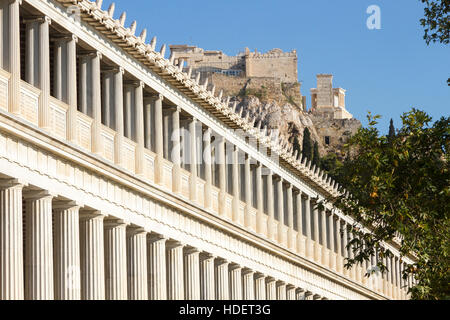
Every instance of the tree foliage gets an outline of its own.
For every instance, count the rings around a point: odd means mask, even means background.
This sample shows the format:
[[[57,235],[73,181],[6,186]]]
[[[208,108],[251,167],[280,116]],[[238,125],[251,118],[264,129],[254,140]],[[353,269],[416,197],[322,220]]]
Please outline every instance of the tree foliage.
[[[383,245],[396,240],[403,260],[407,255],[415,262],[403,271],[403,277],[413,276],[417,282],[410,291],[413,299],[450,299],[450,172],[449,168],[450,128],[450,118],[444,117],[430,125],[432,119],[424,112],[414,109],[402,116],[402,127],[389,142],[387,136],[381,136],[376,128],[378,116],[369,116],[369,126],[361,129],[349,140],[348,149],[357,155],[347,160],[339,171],[339,180],[351,196],[342,195],[329,200],[346,214],[353,216],[356,222],[350,231],[356,237],[349,244],[348,248],[352,248],[355,254],[353,259],[347,259],[346,267],[368,260],[374,255],[377,259],[377,266],[383,272],[387,271],[382,259],[393,255]],[[370,229],[371,233],[364,232],[363,227]]]
[[[313,159],[312,161],[315,166],[316,164],[316,167],[320,167],[321,157],[320,159],[319,146],[317,140],[314,144],[313,151]]]
[[[311,136],[310,132],[308,128],[305,128],[304,131],[302,149],[303,157],[305,157],[309,160],[312,160],[312,155],[313,149],[312,147]]]
[[[388,136],[388,140],[390,141],[394,138],[396,134],[394,124],[393,118],[392,120],[391,118],[390,123]]]

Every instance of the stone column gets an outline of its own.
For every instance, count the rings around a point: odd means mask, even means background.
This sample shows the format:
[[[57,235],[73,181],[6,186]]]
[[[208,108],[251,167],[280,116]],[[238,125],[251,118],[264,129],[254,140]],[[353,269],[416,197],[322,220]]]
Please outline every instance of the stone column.
[[[196,133],[197,119],[193,118],[190,122],[189,125],[190,147],[190,200],[196,202],[197,200],[197,178],[198,174],[197,169],[197,143],[196,139],[197,135]]]
[[[314,203],[313,206],[313,211],[312,209],[313,214],[312,218],[313,222],[314,238],[313,236],[314,246],[314,259],[317,263],[321,257],[319,257],[319,247],[320,243],[319,241],[320,237],[319,230],[319,211],[317,207],[317,203]]]
[[[215,300],[215,279],[214,281],[215,268],[214,261],[215,257],[208,253],[200,253],[200,274],[201,296],[201,300]]]
[[[276,284],[277,292],[277,300],[286,300],[286,283],[282,281],[278,281]]]
[[[84,300],[105,300],[105,277],[104,254],[104,235],[103,222],[104,216],[97,212],[93,214],[85,213],[81,214],[80,225],[80,252],[81,274],[81,298]]]
[[[327,264],[327,245],[328,241],[327,236],[327,223],[326,225],[327,216],[326,211],[322,211],[320,212],[321,220],[321,229],[322,233],[321,237],[322,243],[322,247],[321,258],[322,264]]]
[[[241,274],[242,269],[240,265],[235,264],[231,264],[229,267],[230,290],[230,299],[233,300],[242,300],[243,293],[242,286],[242,272]]]
[[[105,249],[105,282],[106,300],[127,300],[127,275],[126,242],[126,225],[123,221],[111,220],[107,220],[104,225]]]
[[[88,59],[89,55],[87,54],[82,54],[81,56],[80,54],[79,65],[80,65],[79,72],[79,84],[80,102],[79,100],[80,106],[80,112],[86,115],[88,114],[88,91],[87,87],[88,83]]]
[[[134,94],[135,108],[135,136],[137,145],[136,147],[135,166],[135,170],[137,175],[143,176],[145,172],[144,149],[145,149],[144,132],[144,125],[143,94],[144,82],[139,81],[137,87],[136,85]]]
[[[23,224],[22,201],[22,191],[23,185],[15,180],[0,180],[0,271],[0,300],[20,300],[24,299],[23,253]]]
[[[341,273],[343,272],[342,267],[342,263],[343,251],[341,245],[341,230],[340,225],[341,227],[341,222],[339,217],[338,216],[336,221],[335,228],[335,232],[337,240],[335,244],[336,244],[336,252],[337,250],[336,256],[336,260],[335,264],[337,272]]]
[[[242,271],[243,294],[243,300],[255,300],[255,283],[254,276],[255,274],[253,270],[246,268],[245,267]]]
[[[166,255],[165,251],[166,243],[167,239],[160,235],[156,234],[151,234],[148,238],[148,273],[149,271],[148,281],[149,295],[151,300],[167,300],[166,271]]]
[[[220,188],[219,195],[219,214],[223,217],[226,213],[226,195],[227,191],[226,188],[227,184],[226,169],[225,145],[225,137],[217,137],[218,141],[217,148],[218,152],[218,156],[217,158],[219,166],[219,190]]]
[[[124,165],[123,149],[124,127],[124,112],[123,85],[123,79],[124,69],[122,68],[117,69],[119,70],[115,70],[113,78],[114,86],[114,109],[115,129],[116,133],[115,140],[115,164],[122,166]]]
[[[183,249],[184,245],[176,241],[168,241],[166,247],[167,271],[167,300],[182,300],[184,299],[183,258]]]
[[[37,43],[37,33],[39,25],[37,20],[33,18],[29,20],[25,20],[26,26],[26,35],[25,56],[26,54],[25,63],[25,79],[30,85],[34,86],[38,86],[38,79],[37,79],[39,64],[37,60],[36,62],[38,56],[37,51],[39,47],[39,43]]]
[[[290,183],[287,189],[287,199],[288,227],[288,248],[290,249],[294,249],[294,222],[293,201],[293,192],[292,188],[293,188],[291,184]]]
[[[153,135],[152,130],[153,130],[152,119],[152,100],[151,98],[147,96],[148,97],[144,97],[144,116],[145,122],[144,120],[145,132],[145,146],[148,150],[152,150],[152,139]]]
[[[246,207],[245,207],[244,226],[248,229],[251,225],[251,208],[253,207],[252,202],[252,196],[253,198],[252,192],[253,188],[252,187],[251,163],[251,159],[249,155],[245,155],[244,172],[245,170],[244,176],[245,174],[245,199]]]
[[[172,120],[172,126],[173,130],[171,139],[173,144],[173,147],[171,153],[171,160],[173,164],[172,177],[172,191],[177,194],[181,193],[181,149],[180,120],[180,116],[181,108],[176,106],[173,110],[171,118]]]
[[[295,286],[291,285],[288,285],[286,288],[287,292],[286,295],[287,300],[296,300],[296,290]]]
[[[184,276],[185,296],[185,300],[200,300],[200,259],[199,261],[200,252],[198,249],[190,247],[190,248],[185,249],[184,256]]]
[[[49,17],[43,17],[40,22],[39,29],[39,84],[41,91],[39,102],[39,125],[41,128],[48,129],[50,128],[50,107],[49,103],[50,93],[50,71],[49,28],[51,21]]]
[[[305,300],[305,290],[301,288],[299,288],[295,291],[296,295],[296,300]]]
[[[21,69],[21,64],[20,59],[21,55],[20,51],[20,6],[21,0],[12,0],[8,2],[9,14],[8,22],[9,42],[7,47],[9,59],[9,66],[8,71],[10,72],[9,87],[9,112],[16,114],[20,114],[20,91]]]
[[[163,119],[162,104],[164,97],[160,94],[155,97],[154,105],[155,109],[155,151],[156,155],[155,164],[155,183],[162,185],[163,183],[163,154],[164,150],[163,127]]]
[[[57,99],[63,101],[63,86],[65,82],[63,75],[63,62],[64,48],[66,45],[66,38],[57,38],[54,42],[54,54],[53,61],[54,65],[53,88],[53,96]]]
[[[348,247],[347,249],[348,243],[348,234],[347,225],[345,221],[343,221],[342,229],[343,231],[343,247],[342,247],[344,262],[344,266],[345,264],[345,259],[348,258]],[[344,275],[348,277],[349,275],[349,270],[346,268],[344,268]]]
[[[304,300],[314,300],[313,297],[313,293],[309,291],[306,291],[304,295]]]
[[[111,114],[110,114],[112,102],[111,96],[112,86],[112,72],[109,70],[105,70],[107,71],[102,72],[103,76],[102,83],[102,123],[107,127],[111,127]]]
[[[263,232],[263,225],[264,203],[263,185],[262,170],[262,164],[260,163],[259,162],[256,168],[256,184],[257,202],[257,206],[256,227],[256,232],[260,234],[264,233]]]
[[[268,226],[267,224],[268,232],[268,237],[270,240],[274,240],[275,235],[274,234],[274,220],[275,222],[274,213],[274,199],[275,193],[274,195],[273,180],[273,173],[271,170],[267,176],[267,193],[268,215]]]
[[[266,279],[266,299],[269,300],[276,300],[277,298],[276,282],[274,278],[270,277],[269,277],[267,278]]]
[[[170,160],[169,156],[170,138],[170,107],[163,109],[163,154],[164,158]],[[190,141],[189,144],[190,146]]]
[[[302,238],[303,234],[303,217],[302,196],[302,191],[300,191],[296,194],[296,198],[297,228],[297,251],[300,255],[304,255],[305,254],[304,249]]]
[[[134,90],[132,81],[131,83],[127,81],[124,84],[124,127],[125,135],[128,139],[132,139],[134,133],[132,129],[133,125],[133,117],[132,110],[133,106]]]
[[[306,195],[305,208],[305,220],[306,240],[306,255],[309,259],[313,258],[312,245],[312,240],[311,219],[311,201],[310,196]]]
[[[81,300],[81,288],[80,249],[80,236],[79,211],[80,207],[74,203],[57,203],[53,206],[54,214],[54,265],[55,297],[56,300]]]
[[[282,180],[281,176],[277,182],[277,190],[278,198],[277,196],[278,204],[277,202],[278,218],[278,242],[283,245],[284,237],[284,227],[285,223],[284,218],[284,207],[283,186],[283,178]]]
[[[228,273],[229,262],[224,259],[218,258],[215,262],[215,281],[216,279],[215,288],[216,293],[214,298],[217,300],[230,300],[229,293],[229,271]]]
[[[265,275],[260,273],[256,273],[255,276],[255,300],[261,301],[266,300],[266,283],[265,281],[266,277]]]
[[[102,54],[99,52],[95,52],[92,56],[92,106],[92,116],[93,120],[92,127],[92,152],[98,154],[102,154],[101,126],[101,92],[100,61],[102,58]]]
[[[204,156],[205,176],[205,188],[204,201],[204,205],[206,209],[212,209],[212,161],[211,138],[211,134],[212,130],[209,128],[207,128],[204,133],[203,139],[205,148],[203,158]]]
[[[240,206],[240,181],[239,176],[240,172],[239,167],[240,167],[239,160],[239,150],[235,145],[233,148],[232,162],[232,166],[233,194],[233,214],[232,218],[234,222],[238,222],[239,220]]]
[[[314,294],[313,296],[313,300],[322,300],[322,296],[317,294]]]
[[[131,300],[148,300],[148,280],[147,263],[148,265],[147,256],[147,234],[142,228],[129,228],[127,231],[127,253],[128,251],[127,260],[128,282],[128,298]]]
[[[69,107],[67,113],[67,140],[75,144],[77,140],[77,110],[78,106],[77,97],[77,61],[76,46],[78,39],[76,36],[72,35],[67,42],[67,103]]]
[[[356,280],[356,267],[357,265],[355,264],[350,271],[351,277],[354,280]],[[353,245],[351,245],[349,249],[349,258],[351,259],[355,258],[354,257]],[[354,236],[352,232],[348,233],[349,238],[349,242],[351,242],[353,240]]]
[[[52,226],[52,202],[53,196],[46,191],[36,191],[26,195],[26,218],[25,222],[26,226],[25,265],[25,299],[30,300],[54,300],[53,255]]]

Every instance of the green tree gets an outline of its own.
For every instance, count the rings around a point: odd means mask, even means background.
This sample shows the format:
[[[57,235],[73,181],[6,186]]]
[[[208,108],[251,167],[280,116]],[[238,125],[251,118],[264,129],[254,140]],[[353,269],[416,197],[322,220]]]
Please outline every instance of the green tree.
[[[394,138],[396,134],[394,124],[393,119],[391,119],[390,122],[388,138],[390,141]]]
[[[392,253],[384,248],[383,244],[399,238],[399,250],[403,258],[408,255],[415,262],[403,271],[403,277],[414,276],[416,283],[410,291],[413,299],[450,299],[450,172],[449,168],[450,128],[450,117],[444,117],[432,124],[431,119],[425,112],[414,109],[402,116],[402,127],[390,142],[386,136],[380,136],[376,128],[378,116],[373,117],[369,114],[369,127],[360,129],[349,141],[348,148],[354,151],[356,155],[345,162],[340,171],[340,181],[345,188],[347,194],[329,200],[346,214],[353,216],[356,222],[349,230],[355,237],[348,248],[353,246],[354,258],[346,261],[347,267],[370,259],[372,255],[376,256],[380,270],[386,272],[386,267],[382,262],[384,257],[392,256]],[[362,232],[362,226],[370,229],[371,233]]]
[[[316,166],[316,167],[320,167],[320,163],[321,161],[320,157],[318,141],[314,143],[313,152],[313,164],[317,165]]]
[[[295,135],[293,143],[293,147],[294,151],[297,151],[299,156],[301,153],[301,148],[298,137],[299,136]]]
[[[450,40],[450,0],[422,0],[420,1],[426,5],[425,9],[425,17],[420,20],[422,26],[424,27],[425,31],[424,39],[428,45],[433,42],[439,42],[443,44],[449,44]],[[450,77],[447,82],[450,87]]]
[[[312,160],[312,154],[313,150],[312,146],[310,130],[307,128],[304,129],[303,141],[302,150],[303,156],[307,158],[308,160]]]
[[[343,165],[344,164],[340,161],[335,153],[329,153],[329,154],[322,158],[320,163],[320,167],[334,180],[339,181],[339,171]]]

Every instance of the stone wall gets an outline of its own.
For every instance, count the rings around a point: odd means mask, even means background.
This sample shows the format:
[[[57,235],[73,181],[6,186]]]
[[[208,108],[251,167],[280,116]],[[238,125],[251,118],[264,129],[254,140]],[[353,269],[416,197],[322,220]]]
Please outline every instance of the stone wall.
[[[269,77],[274,78],[286,83],[294,83],[298,81],[298,61],[297,54],[295,50],[289,53],[285,53],[279,49],[274,49],[265,54],[246,52],[245,63],[246,61],[246,77]]]

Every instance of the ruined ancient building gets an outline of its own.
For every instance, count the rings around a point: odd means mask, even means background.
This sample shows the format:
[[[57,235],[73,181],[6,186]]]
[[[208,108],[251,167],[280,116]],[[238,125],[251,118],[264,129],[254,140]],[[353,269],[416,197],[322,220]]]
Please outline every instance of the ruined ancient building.
[[[270,77],[286,83],[298,82],[297,66],[298,62],[297,53],[294,49],[292,52],[284,52],[279,49],[273,49],[266,53],[252,52],[247,48],[242,52],[235,56],[229,56],[220,51],[208,51],[194,46],[182,45],[171,45],[170,47],[175,63],[179,61],[186,61],[187,65],[192,67],[194,73],[218,73],[230,76],[242,76],[248,78],[263,78]]]

